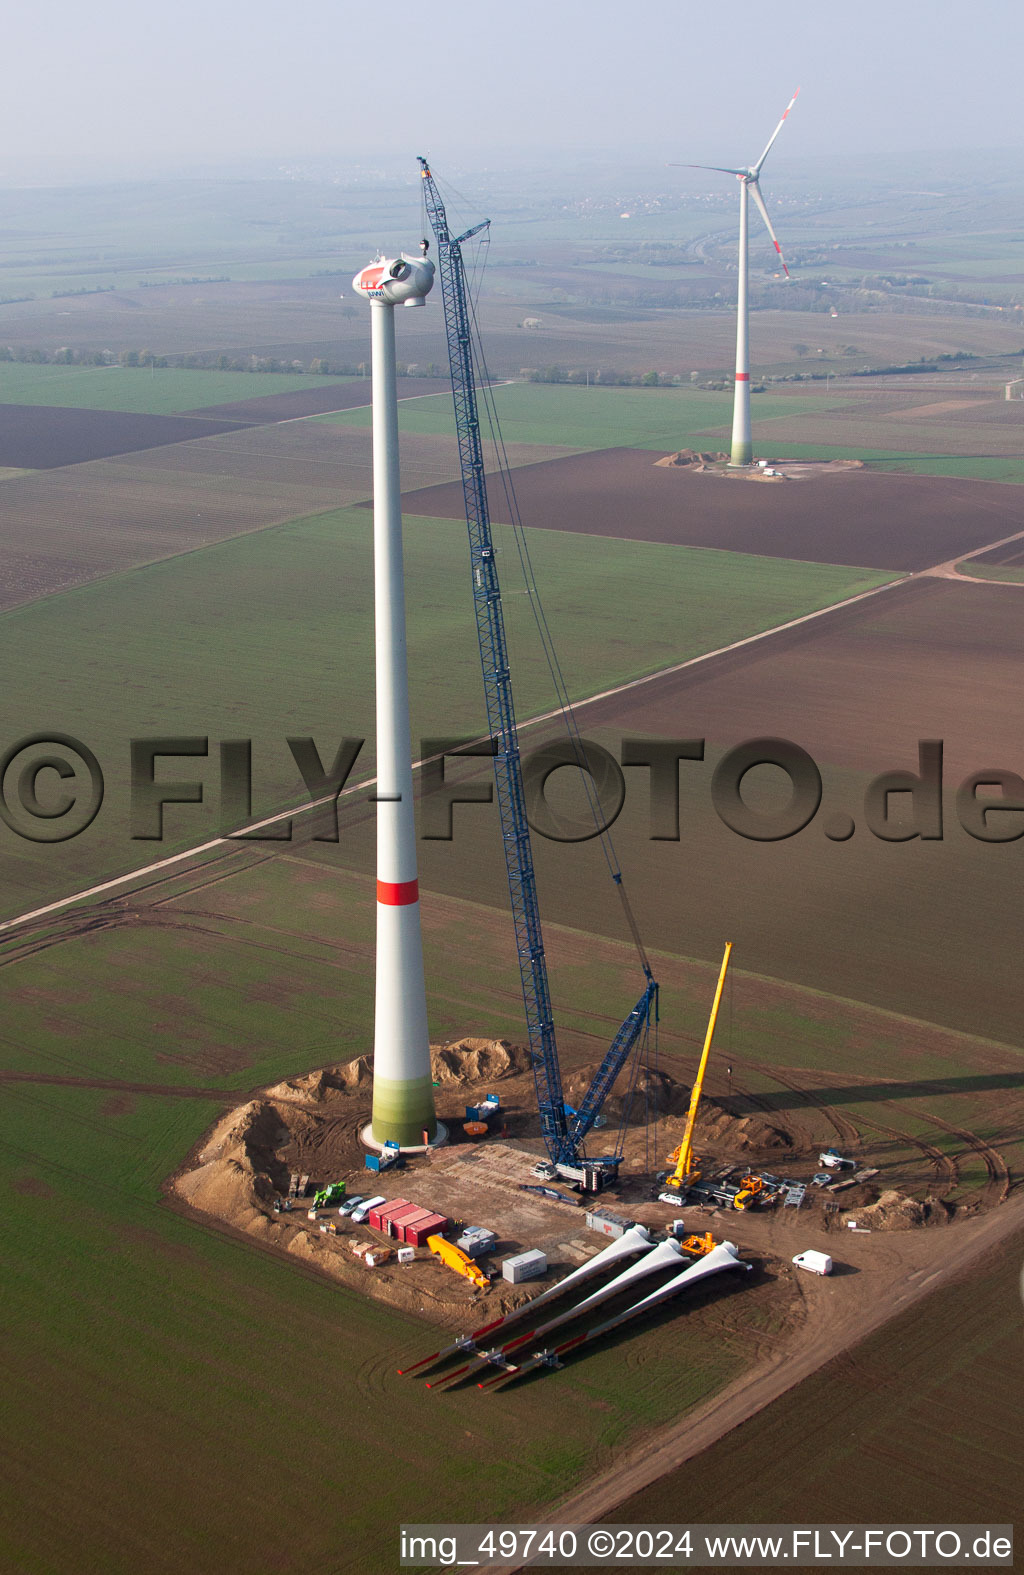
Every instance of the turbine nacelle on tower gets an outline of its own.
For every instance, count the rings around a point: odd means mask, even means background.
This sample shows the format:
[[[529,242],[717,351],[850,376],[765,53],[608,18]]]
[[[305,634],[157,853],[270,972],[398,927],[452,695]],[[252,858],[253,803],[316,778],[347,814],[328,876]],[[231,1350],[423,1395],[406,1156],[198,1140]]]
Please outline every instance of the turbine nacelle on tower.
[[[759,178],[762,167],[799,93],[797,89],[757,162],[752,166],[742,168],[691,164],[680,167],[705,169],[734,176],[740,182],[740,214],[737,299],[737,341],[732,442],[730,464],[735,467],[747,467],[753,462],[750,420],[750,377],[748,331],[748,198],[752,196],[768,231],[787,279],[789,272],[760,190]]]
[[[422,306],[434,283],[434,263],[425,257],[410,258],[403,254],[393,260],[380,256],[371,264],[361,269],[353,279],[352,286],[355,293],[371,300],[380,300],[389,305]]]
[[[793,95],[772,135],[755,165],[742,168],[717,166],[707,166],[700,164],[676,164],[672,166],[706,170],[734,175],[753,197],[774,245],[786,278],[790,277],[779,243],[768,215],[759,184],[760,172],[769,153],[798,97],[799,87]]]

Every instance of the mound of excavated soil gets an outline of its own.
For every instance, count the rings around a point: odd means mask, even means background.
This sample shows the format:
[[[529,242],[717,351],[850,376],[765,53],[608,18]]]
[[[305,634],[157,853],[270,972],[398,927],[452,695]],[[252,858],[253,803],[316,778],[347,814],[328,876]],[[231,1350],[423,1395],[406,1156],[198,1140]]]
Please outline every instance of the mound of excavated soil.
[[[431,1066],[433,1079],[440,1084],[468,1084],[483,1081],[493,1082],[520,1074],[530,1069],[530,1058],[526,1049],[503,1039],[492,1040],[468,1037],[453,1042],[442,1048],[431,1047]]]
[[[256,1099],[229,1113],[217,1124],[199,1155],[197,1166],[175,1180],[175,1189],[186,1202],[239,1228],[258,1234],[277,1229],[261,1207],[287,1186],[288,1167],[279,1155],[300,1134],[319,1133],[326,1122],[335,1128],[346,1119],[341,1103],[357,1095],[368,1096],[372,1080],[372,1058],[366,1055],[278,1083]],[[504,1039],[469,1038],[431,1049],[432,1074],[438,1083],[463,1086],[501,1081],[529,1070],[529,1052]]]
[[[273,1104],[257,1099],[232,1112],[217,1125],[199,1156],[199,1166],[178,1177],[173,1186],[179,1195],[194,1207],[224,1220],[237,1228],[263,1234],[269,1223],[257,1204],[258,1200],[270,1200],[275,1190],[267,1172],[276,1145],[288,1137],[280,1116]]]
[[[787,1132],[756,1116],[736,1117],[716,1106],[715,1101],[708,1100],[702,1115],[698,1117],[697,1130],[702,1139],[744,1151],[770,1149],[792,1148],[792,1140]]]
[[[922,1203],[895,1190],[887,1190],[881,1194],[875,1203],[860,1209],[852,1210],[846,1216],[847,1220],[875,1231],[893,1231],[913,1229],[926,1223],[931,1212],[930,1205]]]
[[[530,1069],[529,1052],[507,1040],[466,1037],[442,1046],[431,1046],[431,1068],[433,1080],[443,1085],[498,1081],[518,1075]],[[287,1080],[267,1090],[267,1098],[283,1101],[320,1104],[338,1097],[346,1097],[365,1088],[368,1093],[372,1082],[373,1056],[363,1055],[351,1061],[319,1069],[308,1074]]]
[[[702,467],[719,463],[726,461],[729,456],[723,452],[710,452],[685,449],[654,462],[658,465],[663,467],[672,466],[686,466],[690,465]]]
[[[320,1103],[334,1095],[348,1095],[364,1086],[369,1087],[372,1080],[372,1058],[364,1055],[351,1061],[322,1069],[283,1082],[267,1090],[268,1098]]]
[[[622,1074],[605,1101],[602,1111],[612,1125],[621,1123],[624,1110],[629,1104],[629,1125],[643,1125],[650,1115],[683,1117],[688,1111],[691,1089],[661,1070],[640,1068],[630,1101],[628,1072]],[[704,1097],[696,1125],[698,1140],[743,1151],[792,1147],[791,1140],[786,1132],[755,1116],[736,1117],[726,1111],[712,1098]],[[575,1107],[582,1101],[598,1068],[595,1063],[578,1070],[566,1078],[564,1088],[566,1101]]]

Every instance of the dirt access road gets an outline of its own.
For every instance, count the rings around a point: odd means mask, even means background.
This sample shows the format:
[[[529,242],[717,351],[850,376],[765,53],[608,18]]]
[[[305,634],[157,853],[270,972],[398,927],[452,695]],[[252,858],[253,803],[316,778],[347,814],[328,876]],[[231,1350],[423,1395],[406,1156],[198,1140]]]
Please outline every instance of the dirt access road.
[[[939,1230],[863,1237],[850,1233],[850,1244],[835,1234],[811,1240],[815,1232],[801,1232],[801,1247],[818,1246],[855,1268],[878,1246],[888,1259],[897,1249],[905,1272],[891,1280],[880,1296],[873,1295],[874,1286],[858,1287],[859,1274],[839,1274],[823,1281],[807,1274],[801,1281],[808,1317],[801,1327],[798,1342],[771,1351],[758,1369],[745,1373],[707,1403],[624,1454],[611,1469],[556,1504],[543,1519],[546,1524],[591,1524],[602,1520],[620,1504],[705,1449],[891,1319],[965,1271],[1003,1240],[1024,1229],[1024,1193],[1015,1193],[1004,1205],[977,1218]],[[481,1566],[482,1575],[510,1575],[522,1565]]]

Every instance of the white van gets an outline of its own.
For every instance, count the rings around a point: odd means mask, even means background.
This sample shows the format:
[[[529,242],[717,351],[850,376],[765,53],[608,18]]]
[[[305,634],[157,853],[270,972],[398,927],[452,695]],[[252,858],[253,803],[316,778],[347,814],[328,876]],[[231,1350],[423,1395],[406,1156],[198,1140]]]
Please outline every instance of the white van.
[[[794,1256],[792,1260],[793,1264],[810,1272],[823,1276],[831,1274],[833,1266],[831,1257],[819,1251],[813,1250],[807,1250]]]
[[[365,1200],[353,1212],[350,1217],[353,1223],[358,1224],[364,1223],[372,1209],[378,1207],[387,1200],[383,1195],[378,1195]]]

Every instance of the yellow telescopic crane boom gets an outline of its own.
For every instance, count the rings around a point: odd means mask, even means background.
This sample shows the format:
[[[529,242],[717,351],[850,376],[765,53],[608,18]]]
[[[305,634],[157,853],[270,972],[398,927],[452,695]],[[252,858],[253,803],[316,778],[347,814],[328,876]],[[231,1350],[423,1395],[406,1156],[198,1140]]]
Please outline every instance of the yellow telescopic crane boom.
[[[697,1074],[694,1080],[683,1139],[680,1145],[675,1170],[667,1182],[667,1188],[682,1190],[688,1182],[694,1182],[699,1179],[692,1153],[692,1144],[694,1128],[710,1051],[718,1016],[733,943],[727,941],[722,962]]]

